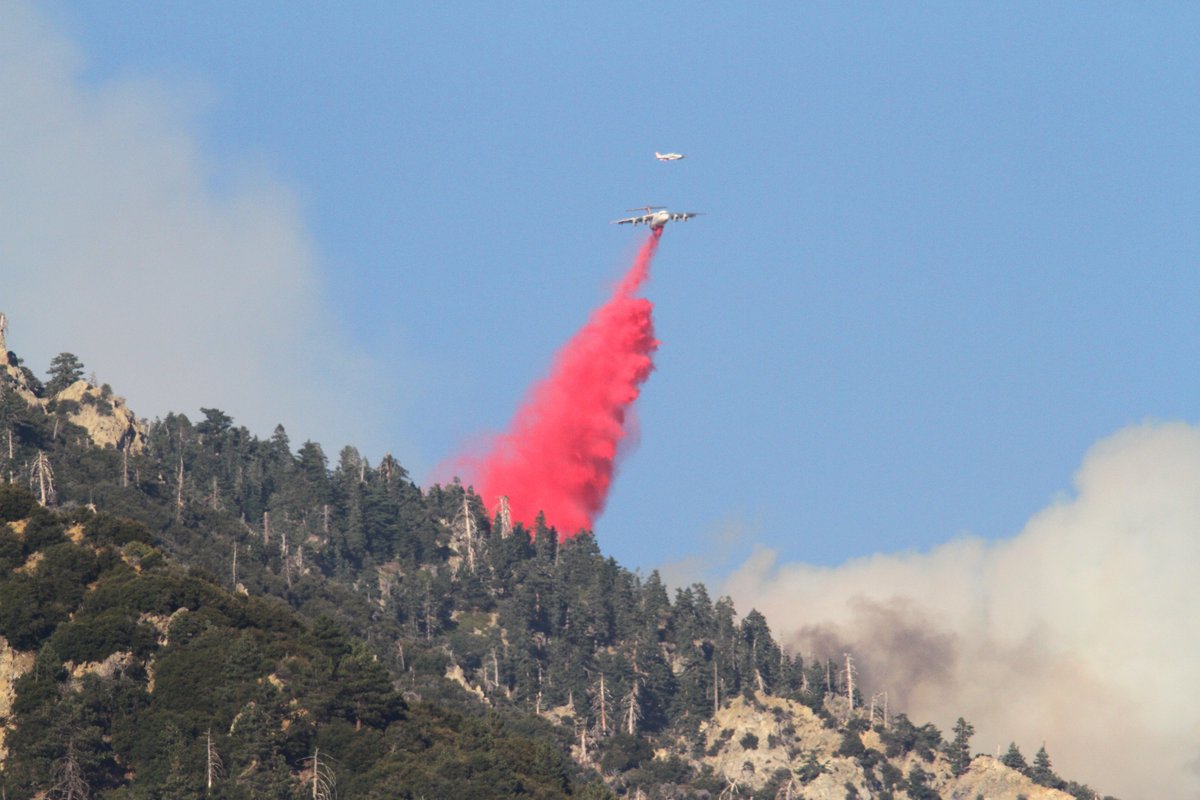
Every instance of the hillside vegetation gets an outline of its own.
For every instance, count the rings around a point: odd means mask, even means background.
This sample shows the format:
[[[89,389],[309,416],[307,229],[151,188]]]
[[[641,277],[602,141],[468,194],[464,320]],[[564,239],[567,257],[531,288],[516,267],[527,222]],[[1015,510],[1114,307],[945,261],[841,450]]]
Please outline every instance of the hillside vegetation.
[[[0,505],[0,784],[6,798],[565,797],[1098,798],[1089,787],[1057,777],[1044,749],[1028,762],[1014,746],[1001,760],[973,753],[966,719],[947,734],[872,702],[840,653],[807,662],[780,649],[761,613],[738,611],[697,584],[669,593],[656,572],[643,577],[604,557],[588,531],[565,540],[540,521],[529,528],[489,517],[477,495],[459,484],[419,488],[391,455],[372,465],[350,446],[331,465],[321,446],[308,440],[295,449],[282,427],[261,440],[218,409],[204,409],[198,422],[176,414],[114,433],[97,422],[124,407],[109,389],[82,381],[82,364],[63,353],[44,385],[9,352],[0,380]]]

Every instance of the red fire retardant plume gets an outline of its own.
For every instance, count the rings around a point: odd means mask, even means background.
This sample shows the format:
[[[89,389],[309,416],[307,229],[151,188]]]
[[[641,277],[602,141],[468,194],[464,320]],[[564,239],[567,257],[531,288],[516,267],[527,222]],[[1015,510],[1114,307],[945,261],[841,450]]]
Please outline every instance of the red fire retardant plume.
[[[494,510],[501,495],[508,497],[513,520],[532,524],[540,510],[562,538],[569,538],[583,529],[592,529],[593,520],[603,509],[613,477],[619,444],[626,435],[626,415],[653,367],[652,356],[659,343],[654,337],[651,301],[633,296],[647,277],[662,232],[661,228],[654,231],[641,248],[632,266],[610,298],[557,354],[550,376],[534,387],[524,406],[518,410],[508,432],[498,438],[478,469],[477,491]]]

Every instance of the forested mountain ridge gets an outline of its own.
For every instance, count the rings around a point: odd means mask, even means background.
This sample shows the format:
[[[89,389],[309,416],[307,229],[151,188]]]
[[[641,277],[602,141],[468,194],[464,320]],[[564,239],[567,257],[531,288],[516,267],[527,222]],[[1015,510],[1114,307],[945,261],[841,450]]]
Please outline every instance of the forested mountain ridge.
[[[962,719],[950,738],[870,702],[841,658],[806,663],[780,649],[761,613],[738,615],[728,598],[713,599],[700,583],[670,594],[656,573],[642,577],[605,558],[588,532],[563,541],[540,521],[529,529],[489,517],[477,495],[459,484],[420,489],[390,455],[372,467],[353,447],[342,448],[332,468],[321,446],[308,440],[295,449],[283,428],[260,440],[218,409],[202,409],[202,421],[171,413],[108,443],[98,438],[66,391],[107,401],[113,393],[82,380],[82,365],[69,353],[58,357],[44,385],[10,353],[0,376],[0,463],[12,484],[0,490],[0,719],[8,752],[0,771],[5,796],[144,798],[333,796],[350,797],[908,797],[1098,797],[1090,789],[1055,776],[1044,748],[1030,765],[1014,746],[1003,759],[971,756],[969,723]]]

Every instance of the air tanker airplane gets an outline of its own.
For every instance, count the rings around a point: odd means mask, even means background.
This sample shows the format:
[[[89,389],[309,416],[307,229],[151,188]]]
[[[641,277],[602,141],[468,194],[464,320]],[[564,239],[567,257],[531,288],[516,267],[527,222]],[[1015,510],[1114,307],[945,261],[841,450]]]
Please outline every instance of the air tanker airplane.
[[[609,224],[630,224],[635,225],[645,224],[655,230],[663,228],[669,221],[685,221],[705,212],[672,212],[661,206],[647,206],[634,209],[630,209],[626,211],[645,210],[645,214],[613,221]]]
[[[661,161],[671,161],[680,160],[686,157],[685,155],[676,153],[658,153],[656,150],[655,157]]]

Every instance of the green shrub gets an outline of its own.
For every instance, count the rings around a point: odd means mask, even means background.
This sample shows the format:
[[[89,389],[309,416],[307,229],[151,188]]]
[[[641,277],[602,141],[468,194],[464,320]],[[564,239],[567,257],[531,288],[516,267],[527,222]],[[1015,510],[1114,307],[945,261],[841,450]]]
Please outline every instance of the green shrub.
[[[28,522],[23,532],[26,554],[43,550],[67,541],[65,535],[65,527],[60,519],[53,513],[35,504],[28,516]]]
[[[837,755],[852,758],[857,758],[861,757],[865,754],[866,749],[858,733],[849,729],[844,732],[841,744],[837,752]]]
[[[155,539],[153,534],[143,523],[103,513],[93,515],[85,524],[85,532],[102,544],[111,544],[119,547],[134,542],[139,542],[149,545],[154,544]]]
[[[135,616],[126,609],[106,609],[95,616],[82,618],[60,625],[51,638],[51,643],[62,660],[78,663],[100,661],[115,652],[135,649],[135,636],[137,625]]]
[[[26,489],[16,484],[6,483],[0,485],[0,522],[15,521],[27,518],[36,505],[36,498]]]
[[[44,583],[27,574],[19,574],[0,584],[0,636],[5,637],[13,648],[20,650],[33,650],[52,632],[57,624],[68,618],[69,610],[61,603],[56,603],[47,591]]]
[[[5,525],[0,527],[0,579],[17,567],[24,563],[25,559],[24,552],[24,544],[21,538]]]
[[[73,400],[63,399],[50,404],[53,408],[51,410],[58,414],[67,415],[77,414],[81,407],[79,402]]]
[[[653,751],[650,745],[643,739],[624,733],[618,733],[610,738],[605,749],[600,761],[601,768],[608,772],[624,772],[638,767],[644,762],[649,762],[653,757]]]

